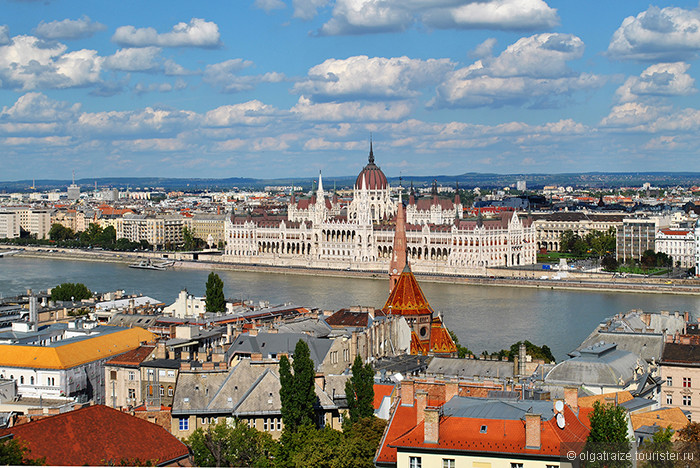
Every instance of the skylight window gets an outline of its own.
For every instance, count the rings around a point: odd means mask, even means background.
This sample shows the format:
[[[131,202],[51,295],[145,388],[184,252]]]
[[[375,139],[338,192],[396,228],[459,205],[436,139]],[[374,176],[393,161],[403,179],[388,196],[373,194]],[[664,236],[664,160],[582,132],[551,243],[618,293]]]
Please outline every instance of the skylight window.
[[[487,427],[486,425],[482,425],[480,428],[480,433],[484,433],[483,434],[487,433]]]

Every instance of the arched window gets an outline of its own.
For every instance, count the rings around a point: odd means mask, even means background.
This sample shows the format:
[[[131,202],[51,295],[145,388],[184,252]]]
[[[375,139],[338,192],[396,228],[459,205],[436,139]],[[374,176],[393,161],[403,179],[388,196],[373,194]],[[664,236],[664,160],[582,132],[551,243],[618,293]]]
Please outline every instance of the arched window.
[[[34,383],[34,376],[31,376],[30,379],[30,384],[33,385],[34,385],[35,381]]]

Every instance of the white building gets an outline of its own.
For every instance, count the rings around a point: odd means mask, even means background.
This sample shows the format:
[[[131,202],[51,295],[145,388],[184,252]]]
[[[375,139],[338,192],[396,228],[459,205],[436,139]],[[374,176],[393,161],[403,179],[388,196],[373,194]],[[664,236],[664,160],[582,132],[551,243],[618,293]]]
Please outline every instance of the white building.
[[[394,225],[398,203],[404,203],[400,195],[398,201],[391,198],[391,188],[384,174],[374,161],[373,151],[370,146],[369,161],[358,176],[353,189],[353,199],[345,209],[341,207],[335,195],[328,199],[320,175],[317,192],[309,199],[296,200],[292,195],[286,218],[228,218],[226,224],[226,246],[224,260],[229,262],[340,269],[386,271],[393,249]],[[417,200],[412,192],[406,209],[407,225],[408,256],[414,272],[446,274],[483,274],[487,267],[534,264],[536,257],[535,231],[529,219],[520,219],[514,212],[496,220],[463,220],[459,194],[452,200],[439,198],[434,185],[431,199]]]
[[[666,254],[672,258],[674,266],[678,265],[682,268],[691,268],[695,266],[696,256],[696,242],[694,230],[666,229],[660,229],[656,234],[656,252],[661,252]]]
[[[5,238],[16,238],[20,237],[20,228],[19,213],[12,211],[0,211],[0,239]]]

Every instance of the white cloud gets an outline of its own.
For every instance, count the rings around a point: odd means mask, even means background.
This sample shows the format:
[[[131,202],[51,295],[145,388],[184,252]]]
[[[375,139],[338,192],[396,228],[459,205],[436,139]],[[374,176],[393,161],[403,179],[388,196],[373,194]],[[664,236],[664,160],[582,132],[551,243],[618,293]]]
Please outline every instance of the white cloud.
[[[173,83],[152,83],[148,84],[138,83],[134,86],[134,92],[139,95],[151,92],[159,92],[163,93],[181,90],[187,88],[187,84],[183,79],[178,79]]]
[[[637,100],[646,97],[671,96],[680,96],[693,94],[697,91],[694,87],[695,80],[688,74],[686,73],[690,66],[689,64],[682,62],[674,63],[661,63],[652,65],[643,71],[639,77],[631,77],[627,79],[623,85],[618,88],[617,92],[621,102],[627,102]]]
[[[493,38],[489,38],[477,46],[469,55],[477,59],[486,58],[492,56],[493,49],[497,43],[497,39]]]
[[[81,107],[80,104],[71,104],[67,102],[57,101],[50,99],[44,94],[35,92],[31,92],[20,96],[14,104],[10,107],[4,106],[0,112],[0,121],[25,122],[29,122],[33,123],[38,122],[64,122],[74,120],[77,116]]]
[[[190,75],[196,73],[186,69],[177,63],[170,59],[167,59],[164,63],[164,71],[166,75],[171,76],[179,76]]]
[[[105,58],[104,66],[114,70],[132,72],[149,72],[161,69],[160,56],[161,49],[157,47],[145,47],[141,48],[127,48],[118,50],[111,56]]]
[[[98,22],[93,22],[88,16],[83,16],[77,20],[66,19],[59,21],[53,21],[46,23],[42,21],[34,30],[36,35],[44,39],[54,40],[69,39],[77,39],[90,37],[98,32],[106,29],[106,26]]]
[[[636,133],[662,133],[666,132],[676,134],[682,132],[697,132],[700,128],[700,110],[690,108],[678,109],[671,106],[654,106],[636,102],[629,102],[613,107],[609,115],[601,121],[601,127],[608,127],[617,131]]]
[[[391,101],[387,103],[377,102],[366,103],[354,102],[335,102],[315,103],[302,95],[297,103],[291,110],[296,113],[304,120],[324,122],[369,121],[396,121],[408,117],[411,111],[411,105],[405,101]]]
[[[636,128],[648,124],[656,119],[659,115],[660,109],[647,105],[636,102],[627,102],[613,107],[610,113],[601,122],[601,127],[624,128]]]
[[[162,135],[168,133],[175,133],[199,124],[202,118],[197,114],[190,111],[178,110],[156,109],[148,107],[141,111],[110,111],[81,114],[76,124],[76,130],[88,135],[107,134],[105,135],[152,134]]]
[[[276,83],[286,80],[284,74],[273,72],[269,72],[262,75],[239,75],[240,72],[249,67],[253,66],[253,62],[241,59],[232,59],[227,61],[211,65],[207,65],[204,72],[203,81],[226,93],[231,93],[254,89],[257,84],[262,83]]]
[[[608,56],[615,59],[649,61],[670,61],[687,60],[696,57],[700,48],[700,11],[696,9],[690,10],[674,7],[659,8],[651,5],[648,10],[641,12],[635,17],[628,17],[624,19],[621,25],[614,33],[607,52]]]
[[[580,38],[566,34],[546,33],[523,38],[510,46],[497,57],[479,60],[472,64],[448,74],[444,82],[438,86],[437,95],[428,105],[434,107],[473,107],[495,105],[533,103],[538,106],[538,100],[544,100],[548,106],[556,105],[556,98],[570,94],[575,90],[589,89],[601,86],[604,82],[603,78],[587,73],[576,73],[569,69],[568,62],[579,58],[583,55],[584,45]]]
[[[429,28],[448,29],[536,30],[552,28],[558,24],[558,17],[555,9],[550,8],[543,0],[412,0],[336,0],[332,18],[320,28],[319,33],[325,35],[356,34],[397,31],[402,31],[416,24],[423,24]],[[317,2],[300,2],[306,4],[311,3],[310,8],[304,9],[307,18],[314,16],[318,8],[311,8]]]
[[[266,105],[258,100],[254,100],[234,105],[229,105],[221,106],[206,113],[204,120],[205,126],[216,127],[228,127],[238,125],[263,125],[271,122],[274,118],[279,116],[280,111],[272,106]]]
[[[277,9],[282,9],[286,8],[286,4],[281,0],[254,0],[254,7],[261,9],[267,12]]]
[[[294,87],[294,92],[304,95],[315,101],[370,99],[378,98],[391,99],[401,99],[418,95],[420,88],[438,83],[443,75],[454,68],[454,64],[448,59],[436,59],[422,60],[405,57],[387,58],[379,57],[355,56],[344,59],[329,59],[309,70],[308,79],[298,82]]]
[[[557,26],[559,22],[556,10],[550,7],[542,0],[493,0],[482,2],[467,2],[459,6],[428,10],[423,16],[423,21],[429,26],[438,28],[513,30],[526,30],[547,29]]]
[[[71,144],[71,137],[66,136],[62,137],[54,136],[48,136],[44,137],[9,137],[0,139],[3,145],[10,146],[26,146],[31,147],[54,146],[67,146]]]
[[[30,90],[38,88],[64,88],[88,85],[98,83],[102,64],[104,59],[97,55],[97,51],[85,49],[66,53],[66,46],[59,43],[46,43],[33,36],[15,36],[9,45],[0,46],[0,77],[2,81],[3,87],[16,88],[24,90]]]
[[[182,22],[175,25],[170,32],[160,34],[153,28],[136,28],[132,26],[122,26],[118,28],[112,38],[114,42],[127,47],[144,47],[148,46],[167,47],[192,47],[213,48],[221,46],[219,29],[216,23],[193,17],[189,23]]]
[[[188,144],[177,138],[153,138],[149,139],[144,139],[122,140],[114,144],[122,151],[130,150],[136,152],[153,152],[151,151],[165,152],[182,151],[188,149]]]

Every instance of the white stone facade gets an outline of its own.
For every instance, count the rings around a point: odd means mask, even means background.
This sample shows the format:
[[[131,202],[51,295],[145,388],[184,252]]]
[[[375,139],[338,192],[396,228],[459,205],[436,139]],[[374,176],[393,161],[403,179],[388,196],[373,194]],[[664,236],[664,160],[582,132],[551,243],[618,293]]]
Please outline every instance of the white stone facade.
[[[672,258],[674,266],[679,266],[682,268],[691,268],[695,266],[696,258],[696,243],[695,232],[692,230],[679,230],[663,229],[656,232],[656,252],[661,252],[666,254]]]
[[[237,263],[356,270],[387,271],[393,248],[394,226],[390,221],[395,215],[400,199],[396,202],[390,198],[390,187],[370,154],[370,163],[358,177],[354,190],[355,195],[344,216],[333,214],[339,211],[338,206],[326,198],[321,178],[316,195],[309,200],[291,201],[286,219],[226,219],[226,246],[223,261]],[[529,220],[522,220],[514,213],[508,213],[498,220],[468,221],[461,219],[462,206],[457,197],[454,202],[434,197],[416,205],[412,196],[407,208],[408,257],[414,272],[441,274],[483,274],[487,267],[526,265],[535,264],[537,247],[534,228]]]

